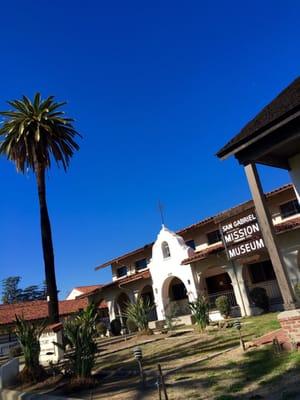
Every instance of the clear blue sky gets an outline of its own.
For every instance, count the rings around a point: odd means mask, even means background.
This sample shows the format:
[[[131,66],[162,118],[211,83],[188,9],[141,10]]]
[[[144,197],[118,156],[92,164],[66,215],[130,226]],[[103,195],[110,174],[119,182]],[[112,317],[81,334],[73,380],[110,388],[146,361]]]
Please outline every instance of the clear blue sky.
[[[94,272],[94,266],[153,240],[161,226],[156,204],[159,199],[165,204],[167,225],[172,229],[178,229],[247,199],[250,195],[243,170],[234,159],[221,162],[214,156],[215,152],[270,100],[299,74],[300,5],[299,1],[180,1],[52,1],[19,0],[1,3],[1,17],[0,109],[6,109],[5,101],[26,94],[30,96],[40,90],[44,96],[54,94],[60,100],[68,100],[67,113],[76,119],[76,127],[85,137],[80,141],[81,149],[75,156],[67,174],[54,168],[48,174],[48,202],[52,223],[56,258],[57,282],[63,298],[72,287],[110,281],[110,271]],[[21,275],[25,286],[43,281],[43,266],[40,239],[37,196],[34,178],[17,174],[12,164],[1,158],[0,163],[1,194],[0,199],[0,279],[13,275]],[[275,169],[263,169],[264,189],[269,190],[290,180],[286,173]]]

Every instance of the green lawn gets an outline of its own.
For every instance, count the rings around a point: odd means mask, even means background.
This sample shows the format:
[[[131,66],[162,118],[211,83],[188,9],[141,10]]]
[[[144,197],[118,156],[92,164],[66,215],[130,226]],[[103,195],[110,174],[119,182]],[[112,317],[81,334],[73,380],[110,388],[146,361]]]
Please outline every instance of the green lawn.
[[[203,334],[196,332],[187,332],[181,336],[167,338],[165,337],[155,342],[141,345],[144,359],[144,366],[147,376],[148,388],[146,392],[140,389],[138,376],[122,376],[122,372],[137,370],[137,365],[134,359],[132,349],[125,349],[118,351],[119,344],[107,346],[115,353],[98,355],[97,371],[111,371],[111,377],[103,380],[102,384],[93,390],[93,399],[127,400],[132,399],[152,400],[157,399],[157,392],[154,386],[158,362],[166,375],[167,388],[170,400],[195,399],[207,400],[258,399],[281,400],[296,399],[296,393],[300,391],[299,379],[300,367],[300,352],[275,354],[271,345],[252,349],[244,353],[240,348],[238,332],[233,328],[225,328],[218,331],[207,332]],[[250,341],[268,332],[279,328],[276,312],[260,316],[241,319],[242,325],[242,333],[245,340]],[[207,361],[199,361],[204,357],[228,349],[236,348]],[[127,345],[135,344],[138,339],[133,337],[127,341]],[[91,392],[78,397],[90,398]],[[172,370],[177,367],[181,368],[176,371]],[[120,375],[113,375],[117,371]]]

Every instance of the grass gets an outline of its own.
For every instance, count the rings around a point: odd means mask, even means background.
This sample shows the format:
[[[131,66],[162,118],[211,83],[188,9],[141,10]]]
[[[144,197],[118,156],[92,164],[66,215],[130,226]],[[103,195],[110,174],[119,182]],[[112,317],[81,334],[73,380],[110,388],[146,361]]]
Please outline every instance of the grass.
[[[195,362],[206,356],[239,345],[239,336],[235,328],[228,328],[217,331],[213,331],[202,334],[195,332],[188,332],[181,336],[169,338],[164,338],[155,342],[140,345],[143,353],[143,363],[148,379],[149,390],[145,392],[140,389],[138,376],[122,376],[122,372],[137,370],[137,365],[134,359],[132,349],[120,349],[120,342],[113,344],[103,340],[102,350],[118,350],[111,354],[101,354],[101,347],[96,368],[101,371],[120,372],[120,375],[113,375],[108,379],[104,380],[93,392],[93,399],[135,399],[151,400],[157,398],[155,383],[157,371],[157,364],[160,363],[164,372],[170,372],[165,376],[170,400],[183,399],[196,400],[205,399],[216,400],[259,399],[260,394],[272,392],[272,400],[288,400],[296,399],[298,377],[300,372],[300,353],[287,353],[275,354],[271,346],[255,348],[243,353],[239,347],[215,358],[200,362]],[[261,336],[268,332],[279,328],[276,312],[260,316],[241,319],[242,325],[242,334],[245,340],[249,341]],[[126,343],[135,345],[136,338],[130,338]],[[80,398],[90,398],[90,393],[83,393]],[[185,365],[174,373],[171,369]]]

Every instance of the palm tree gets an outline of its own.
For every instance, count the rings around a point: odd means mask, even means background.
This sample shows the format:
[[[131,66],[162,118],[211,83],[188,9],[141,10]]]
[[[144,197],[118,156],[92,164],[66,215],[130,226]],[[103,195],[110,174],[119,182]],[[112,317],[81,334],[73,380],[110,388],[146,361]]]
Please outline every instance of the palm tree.
[[[0,131],[0,153],[15,163],[17,171],[24,173],[28,170],[32,170],[35,175],[37,184],[40,209],[40,219],[42,243],[46,282],[47,286],[48,308],[50,322],[59,322],[57,287],[56,283],[54,257],[51,228],[46,199],[45,171],[51,166],[51,161],[54,160],[66,170],[74,151],[79,149],[78,144],[73,140],[76,135],[80,136],[73,126],[73,120],[65,117],[61,107],[66,103],[56,103],[52,95],[43,101],[37,92],[32,101],[24,95],[21,99],[7,102],[13,109],[0,113],[4,118]]]

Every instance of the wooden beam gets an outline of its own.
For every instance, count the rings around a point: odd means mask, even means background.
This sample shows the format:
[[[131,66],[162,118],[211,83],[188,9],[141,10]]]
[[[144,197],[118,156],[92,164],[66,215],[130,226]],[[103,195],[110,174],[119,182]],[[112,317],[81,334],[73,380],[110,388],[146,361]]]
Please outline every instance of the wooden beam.
[[[283,299],[285,309],[291,309],[295,308],[295,300],[292,287],[288,277],[284,261],[279,248],[275,234],[272,218],[270,214],[262,188],[256,166],[253,162],[245,166],[245,170],[248,181],[256,209],[256,213],[262,233],[274,270],[280,289]]]

